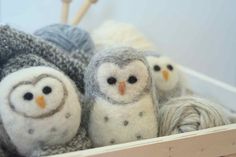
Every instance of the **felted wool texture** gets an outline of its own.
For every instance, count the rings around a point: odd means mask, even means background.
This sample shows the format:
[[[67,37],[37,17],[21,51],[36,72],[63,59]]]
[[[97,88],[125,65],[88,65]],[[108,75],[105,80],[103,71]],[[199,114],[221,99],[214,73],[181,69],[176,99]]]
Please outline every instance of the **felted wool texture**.
[[[164,56],[160,56],[159,53],[155,52],[146,52],[145,55],[150,66],[153,77],[153,82],[154,82],[159,102],[161,107],[167,101],[173,98],[178,97],[185,95],[187,95],[187,81],[180,69],[179,69],[177,64],[173,62],[170,58]],[[164,73],[168,75],[167,81],[165,78]]]
[[[80,128],[77,134],[72,140],[67,143],[62,145],[46,146],[42,147],[41,150],[35,152],[33,153],[37,156],[46,156],[60,154],[82,150],[87,149],[92,147],[92,143],[90,139],[88,137],[86,130],[82,128]]]
[[[93,56],[95,47],[89,33],[86,31],[77,27],[63,24],[54,24],[52,25],[47,26],[35,31],[34,35],[38,36],[62,49],[66,52],[72,55],[76,58],[81,59],[87,59],[87,63],[92,56]]]
[[[193,131],[224,125],[226,125],[230,123],[228,118],[226,114],[221,106],[212,102],[208,100],[196,97],[179,97],[181,98],[176,98],[169,101],[160,109],[159,120],[159,136],[163,136]]]
[[[0,26],[0,67],[8,62],[8,59],[21,54],[32,54],[37,55],[41,57],[48,62],[54,65],[59,69],[62,71],[71,78],[82,93],[84,92],[84,88],[83,77],[84,70],[88,63],[88,59],[83,59],[83,55],[81,55],[81,59],[76,59],[64,52],[60,49],[53,45],[41,39],[31,35],[14,29],[9,27],[10,26]]]
[[[155,50],[156,48],[153,43],[148,40],[139,30],[132,25],[131,24],[115,21],[110,20],[105,22],[99,27],[92,32],[91,35],[95,43],[97,49],[102,49],[107,47],[120,46],[127,46],[142,50]]]
[[[41,146],[47,145],[51,146],[68,142],[76,135],[80,125],[81,113],[81,109],[78,92],[74,84],[67,76],[60,72],[51,68],[42,66],[38,67],[34,67],[22,69],[12,73],[3,78],[0,84],[0,103],[1,101],[0,111],[2,122],[5,132],[0,133],[5,135],[5,138],[1,141],[7,140],[9,136],[12,143],[20,154],[26,156],[32,155],[33,151],[40,149]],[[26,99],[25,95],[31,93],[31,97]],[[50,91],[46,93],[45,88],[50,88]],[[40,96],[44,98],[39,101],[38,100]],[[44,106],[42,106],[42,100],[43,102]]]
[[[89,114],[89,134],[94,146],[102,146],[138,140],[148,138],[156,137],[158,125],[157,120],[157,107],[153,104],[158,104],[156,101],[153,90],[152,81],[149,67],[142,53],[141,52],[129,47],[121,47],[117,48],[109,48],[97,53],[91,60],[85,73],[86,96],[87,100]],[[113,85],[110,85],[106,82],[108,77],[116,77],[117,83]],[[123,95],[118,92],[120,89],[119,85],[121,81],[125,83],[125,92]],[[137,80],[135,84],[131,85],[128,81],[131,76],[135,76]]]

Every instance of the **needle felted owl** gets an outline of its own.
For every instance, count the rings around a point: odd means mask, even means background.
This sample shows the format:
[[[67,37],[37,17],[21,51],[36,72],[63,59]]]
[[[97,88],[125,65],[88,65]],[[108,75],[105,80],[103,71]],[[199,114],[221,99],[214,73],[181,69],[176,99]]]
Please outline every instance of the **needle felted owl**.
[[[153,80],[155,85],[158,98],[161,107],[164,102],[165,102],[172,98],[177,97],[178,97],[185,94],[186,88],[186,84],[183,75],[176,64],[170,59],[169,58],[164,56],[160,56],[155,52],[149,52],[145,54],[153,76]]]
[[[15,147],[18,153],[25,156],[31,156],[33,152],[38,149],[43,145],[51,145],[62,144],[68,142],[76,135],[80,125],[81,113],[81,108],[79,100],[79,96],[75,86],[69,78],[59,71],[49,67],[42,66],[38,67],[33,67],[21,69],[4,77],[0,83],[0,103],[1,127],[1,145],[3,141],[9,141],[6,143],[12,143]]]
[[[86,98],[90,101],[91,106],[90,110],[89,131],[90,138],[95,146],[102,146],[126,142],[155,137],[157,136],[157,119],[155,103],[155,97],[152,91],[152,81],[148,65],[142,53],[132,48],[126,47],[121,47],[117,48],[110,48],[96,54],[90,62],[85,73]]]

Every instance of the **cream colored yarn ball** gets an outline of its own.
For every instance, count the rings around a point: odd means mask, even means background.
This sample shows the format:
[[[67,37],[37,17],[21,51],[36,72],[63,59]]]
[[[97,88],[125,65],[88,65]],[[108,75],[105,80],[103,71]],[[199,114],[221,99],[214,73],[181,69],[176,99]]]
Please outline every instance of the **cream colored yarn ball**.
[[[111,20],[104,22],[101,26],[92,32],[91,35],[95,43],[95,45],[97,49],[109,47],[124,46],[132,47],[141,50],[147,50],[152,51],[156,49],[153,43],[151,43],[147,38],[146,40],[145,36],[132,25],[125,23],[120,22]]]
[[[195,97],[181,97],[179,98],[173,99],[167,102],[161,109],[159,115],[159,136],[163,136],[193,131],[209,128],[223,125],[230,124],[229,120],[227,116],[226,112],[224,112],[224,108],[219,105],[204,99]]]

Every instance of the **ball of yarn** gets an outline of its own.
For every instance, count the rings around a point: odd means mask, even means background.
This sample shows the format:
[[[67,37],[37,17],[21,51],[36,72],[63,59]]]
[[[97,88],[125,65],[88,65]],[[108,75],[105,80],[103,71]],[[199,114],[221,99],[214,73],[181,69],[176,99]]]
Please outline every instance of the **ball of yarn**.
[[[125,23],[110,20],[105,22],[100,26],[100,27],[94,30],[91,34],[96,46],[96,48],[101,49],[109,47],[114,47],[117,46],[115,45],[132,47],[141,50],[154,50],[156,49],[153,43],[152,43],[138,30],[133,25]]]
[[[93,54],[94,48],[94,44],[91,38],[89,33],[86,31],[77,27],[72,26],[63,24],[53,24],[55,25],[50,25],[42,28],[36,31],[34,34],[35,35],[40,37],[47,41],[48,41],[54,44],[58,47],[68,52],[72,53],[76,51],[82,51],[86,53]]]
[[[219,105],[211,102],[207,100],[195,97],[182,97],[174,99],[173,99],[167,102],[161,109],[159,115],[159,136],[163,136],[193,131],[209,128],[228,124],[230,123],[226,113],[224,113],[224,108]]]

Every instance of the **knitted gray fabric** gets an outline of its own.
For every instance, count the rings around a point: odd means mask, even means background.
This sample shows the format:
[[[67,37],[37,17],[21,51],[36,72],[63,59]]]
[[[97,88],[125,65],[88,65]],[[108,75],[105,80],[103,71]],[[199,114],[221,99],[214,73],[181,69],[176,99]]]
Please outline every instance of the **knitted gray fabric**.
[[[43,39],[52,43],[71,54],[75,54],[78,53],[81,55],[87,56],[84,58],[89,58],[93,55],[95,46],[88,32],[77,27],[72,26],[63,24],[54,24],[42,28],[38,30],[34,33],[35,35],[40,37]]]
[[[59,69],[62,71],[72,79],[75,83],[79,89],[81,93],[84,93],[83,72],[88,63],[88,59],[83,56],[82,54],[79,58],[81,59],[75,59],[61,50],[50,44],[38,38],[20,31],[13,29],[8,26],[0,26],[0,69],[2,69],[2,66],[7,63],[9,59],[15,56],[17,56],[21,54],[32,54],[37,55],[41,57],[46,61],[54,65]]]
[[[8,62],[2,66],[2,70],[0,72],[1,79],[2,78],[6,76],[11,73],[15,72],[20,69],[26,68],[34,66],[46,66],[51,67],[55,69],[59,70],[56,66],[50,63],[49,63],[42,58],[36,55],[32,54],[20,54],[22,55],[11,57],[13,58],[9,58]]]
[[[76,136],[69,142],[63,145],[47,146],[42,147],[41,151],[37,152],[34,153],[38,154],[35,156],[45,156],[59,154],[70,152],[81,150],[87,149],[92,147],[92,143],[90,139],[87,137],[87,133],[85,129],[81,128],[80,128]]]

